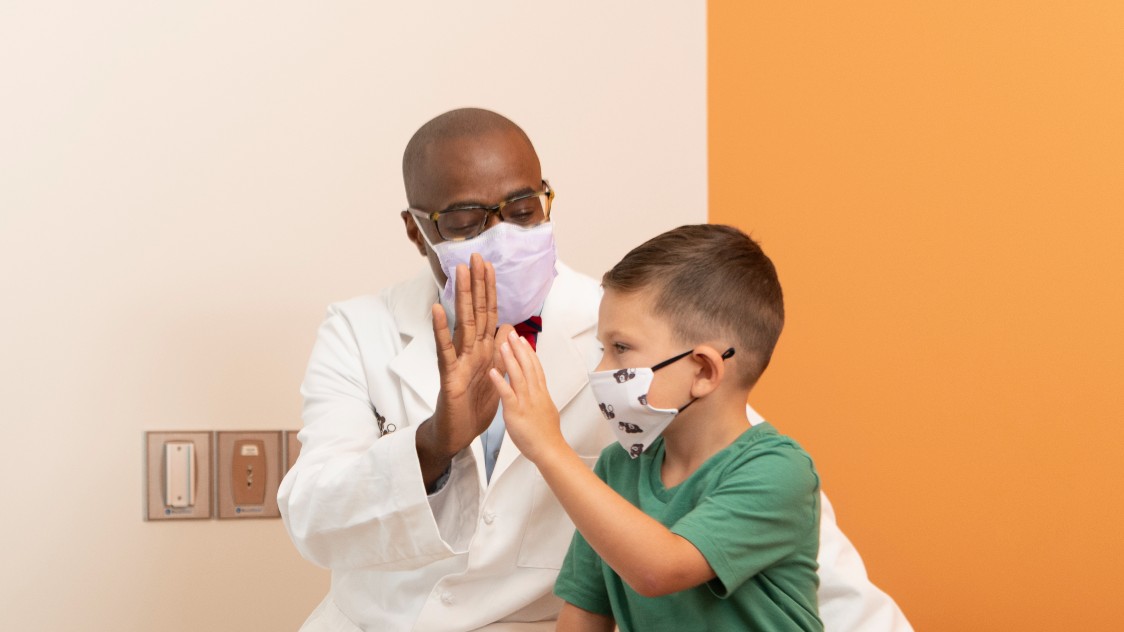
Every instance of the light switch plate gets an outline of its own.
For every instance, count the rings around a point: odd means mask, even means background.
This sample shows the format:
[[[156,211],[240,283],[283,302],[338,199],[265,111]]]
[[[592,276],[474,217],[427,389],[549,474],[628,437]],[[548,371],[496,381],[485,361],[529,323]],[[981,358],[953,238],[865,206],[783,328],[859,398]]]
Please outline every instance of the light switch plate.
[[[285,452],[286,456],[286,465],[285,472],[287,473],[294,465],[300,452],[301,445],[297,437],[299,431],[284,431],[283,434],[286,448]]]
[[[280,517],[276,496],[282,474],[282,433],[278,431],[263,431],[241,432],[218,431],[216,445],[216,482],[218,514],[219,519],[271,518]]]
[[[212,432],[146,432],[146,504],[145,519],[150,520],[209,519],[212,514],[211,472],[212,464]]]

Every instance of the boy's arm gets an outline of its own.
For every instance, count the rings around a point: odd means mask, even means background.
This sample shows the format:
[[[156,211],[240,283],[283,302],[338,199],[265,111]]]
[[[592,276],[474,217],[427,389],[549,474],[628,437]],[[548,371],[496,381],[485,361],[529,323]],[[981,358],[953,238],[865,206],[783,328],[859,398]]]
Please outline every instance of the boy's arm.
[[[612,617],[587,611],[568,602],[563,605],[556,627],[557,632],[612,632],[616,623]]]
[[[613,570],[638,593],[647,597],[661,596],[697,586],[716,577],[714,570],[695,546],[641,511],[616,493],[590,470],[565,441],[560,429],[558,412],[548,393],[541,365],[527,342],[513,333],[501,349],[510,380],[510,385],[493,369],[491,377],[500,393],[507,431],[523,454],[534,463],[578,529],[590,545]]]

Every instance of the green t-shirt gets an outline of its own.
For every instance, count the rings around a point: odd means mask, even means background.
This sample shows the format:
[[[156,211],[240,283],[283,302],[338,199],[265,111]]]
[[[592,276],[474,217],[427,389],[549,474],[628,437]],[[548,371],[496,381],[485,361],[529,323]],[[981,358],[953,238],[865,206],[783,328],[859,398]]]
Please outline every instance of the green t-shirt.
[[[648,598],[637,594],[603,561],[579,533],[575,533],[555,587],[555,593],[566,601],[591,612],[613,616],[621,631],[758,630],[824,630],[817,609],[817,557],[819,542],[819,481],[811,459],[794,440],[779,434],[766,422],[745,431],[734,442],[708,460],[684,482],[670,489],[664,487],[660,473],[665,454],[662,437],[635,461],[616,443],[604,449],[593,471],[628,501],[697,547],[718,576],[706,584],[662,597]]]

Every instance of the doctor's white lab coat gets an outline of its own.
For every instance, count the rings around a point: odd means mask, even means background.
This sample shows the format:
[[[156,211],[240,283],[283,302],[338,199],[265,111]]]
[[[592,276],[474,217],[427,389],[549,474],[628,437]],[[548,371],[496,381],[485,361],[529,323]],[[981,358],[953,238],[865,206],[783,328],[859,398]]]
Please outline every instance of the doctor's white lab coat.
[[[551,592],[573,532],[573,525],[535,468],[505,435],[490,482],[486,480],[481,442],[477,440],[454,459],[446,486],[427,498],[417,459],[414,432],[433,412],[440,384],[429,308],[438,300],[436,284],[427,268],[417,278],[379,293],[333,305],[321,326],[302,388],[305,404],[300,457],[282,482],[278,502],[291,539],[305,558],[332,571],[332,590],[302,628],[304,632],[522,630],[552,630],[561,602]],[[559,272],[542,312],[544,328],[537,348],[553,399],[560,409],[563,435],[590,467],[613,438],[587,386],[587,374],[598,362],[601,354],[595,337],[600,285],[559,263]],[[821,615],[828,630],[910,630],[894,603],[868,581],[860,557],[838,528],[825,497],[821,522]]]

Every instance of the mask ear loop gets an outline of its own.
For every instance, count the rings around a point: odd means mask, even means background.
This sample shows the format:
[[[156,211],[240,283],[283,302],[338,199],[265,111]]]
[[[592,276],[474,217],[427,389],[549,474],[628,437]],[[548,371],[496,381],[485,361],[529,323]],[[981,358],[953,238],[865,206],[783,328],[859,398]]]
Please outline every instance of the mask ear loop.
[[[692,349],[661,362],[651,367],[651,370],[654,372],[671,364],[693,353],[693,349]],[[735,354],[735,349],[731,347],[721,354],[721,359],[725,360],[731,357]]]
[[[685,352],[652,366],[651,369],[654,372],[671,364],[693,353],[693,349],[692,349]]]
[[[408,209],[406,210],[407,214],[409,214],[415,225],[422,236],[424,241],[429,247],[432,252],[436,253],[437,251],[434,243],[430,238],[427,231],[417,216]]]
[[[692,353],[694,351],[692,350],[686,352],[652,367],[652,371],[654,371],[680,359]],[[735,354],[735,349],[731,347],[721,354],[721,359],[725,360],[731,357]],[[676,414],[680,414],[699,399],[696,397],[682,407],[678,409]]]

